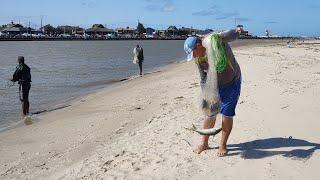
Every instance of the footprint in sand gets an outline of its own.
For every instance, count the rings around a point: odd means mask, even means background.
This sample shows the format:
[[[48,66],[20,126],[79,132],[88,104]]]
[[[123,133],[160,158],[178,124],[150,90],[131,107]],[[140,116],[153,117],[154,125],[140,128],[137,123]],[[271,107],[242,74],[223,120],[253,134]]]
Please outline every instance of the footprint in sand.
[[[160,104],[160,106],[167,106],[169,104],[167,103],[164,103]]]
[[[173,98],[177,101],[181,101],[185,98],[183,96],[180,96]]]
[[[101,169],[105,172],[107,172],[109,168],[109,167],[114,160],[109,160],[104,163],[103,164],[101,167]]]

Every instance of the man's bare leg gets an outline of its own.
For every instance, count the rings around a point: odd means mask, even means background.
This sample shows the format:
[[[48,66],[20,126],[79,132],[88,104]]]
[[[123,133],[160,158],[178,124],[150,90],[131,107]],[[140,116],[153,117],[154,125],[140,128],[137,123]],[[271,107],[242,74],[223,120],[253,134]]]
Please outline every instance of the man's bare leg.
[[[198,154],[199,154],[203,151],[207,149],[208,149],[208,141],[210,136],[202,136],[201,140],[201,144],[197,146],[198,147],[193,150],[193,152],[194,152]],[[213,128],[215,124],[216,119],[215,117],[213,118],[208,118],[204,121],[203,128],[206,129]]]
[[[26,116],[27,114],[27,103],[25,99],[22,103],[22,108],[23,116]]]
[[[229,117],[222,115],[222,128],[221,139],[218,152],[218,156],[221,156],[219,157],[226,155],[227,151],[227,144],[228,138],[232,130],[233,122],[233,117]]]

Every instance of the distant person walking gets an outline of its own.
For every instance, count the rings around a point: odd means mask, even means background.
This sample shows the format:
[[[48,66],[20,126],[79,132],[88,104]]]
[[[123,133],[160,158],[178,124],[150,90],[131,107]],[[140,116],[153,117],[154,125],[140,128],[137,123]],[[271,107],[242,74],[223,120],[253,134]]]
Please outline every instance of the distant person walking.
[[[19,56],[18,59],[18,64],[11,80],[11,81],[20,83],[19,84],[19,95],[22,106],[23,115],[26,116],[29,114],[29,93],[31,86],[31,75],[29,66],[26,65],[24,61],[24,57],[23,56]]]
[[[143,74],[143,69],[142,65],[144,60],[143,48],[141,47],[139,46],[141,45],[137,45],[134,49],[133,51],[134,57],[133,63],[136,64],[138,63],[140,71],[140,76],[144,75]]]

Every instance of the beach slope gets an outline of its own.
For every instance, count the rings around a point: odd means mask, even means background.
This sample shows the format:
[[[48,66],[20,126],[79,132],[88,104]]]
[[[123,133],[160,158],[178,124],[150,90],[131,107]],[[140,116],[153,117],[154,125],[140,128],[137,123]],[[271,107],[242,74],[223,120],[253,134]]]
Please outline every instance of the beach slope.
[[[202,116],[198,106],[198,99],[200,91],[198,73],[193,61],[175,64],[160,71],[143,77],[118,83],[114,86],[80,98],[70,104],[71,106],[42,115],[33,125],[11,129],[0,134],[0,179],[140,179],[317,179],[320,163],[320,123],[319,119],[320,111],[320,43],[315,41],[307,41],[303,43],[297,43],[290,49],[283,42],[249,45],[235,48],[234,53],[242,69],[242,91],[234,122],[234,128],[229,141],[227,157],[216,157],[219,135],[209,141],[211,149],[199,155],[192,152],[193,148],[199,143],[200,136],[184,129],[194,124],[198,127],[202,126]],[[220,117],[218,117],[217,127],[221,126]]]

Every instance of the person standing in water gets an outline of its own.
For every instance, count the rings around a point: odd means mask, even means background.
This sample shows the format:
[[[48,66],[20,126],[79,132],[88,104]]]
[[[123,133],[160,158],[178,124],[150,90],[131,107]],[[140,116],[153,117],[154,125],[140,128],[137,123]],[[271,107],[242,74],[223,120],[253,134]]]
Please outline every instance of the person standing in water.
[[[31,74],[29,66],[25,64],[23,56],[19,56],[18,59],[18,64],[11,80],[13,82],[18,82],[19,84],[19,94],[20,100],[22,104],[22,111],[24,116],[27,116],[29,113],[29,93],[31,86]]]
[[[138,63],[140,72],[140,76],[144,75],[143,74],[143,66],[142,66],[144,59],[143,49],[144,48],[140,47],[140,45],[138,45],[134,48],[133,52],[134,56],[134,61],[133,61],[135,64]]]
[[[240,35],[234,30],[230,30],[218,34],[218,35],[222,42],[225,49],[227,60],[227,65],[222,72],[217,72],[218,80],[218,89],[221,103],[220,108],[220,112],[222,115],[222,134],[219,146],[218,156],[222,156],[226,155],[227,151],[227,142],[233,126],[233,118],[235,115],[235,111],[238,100],[240,95],[241,85],[241,72],[240,67],[235,58],[231,48],[228,43],[235,40]],[[188,52],[188,60],[194,59],[198,67],[200,75],[201,80],[201,84],[206,82],[208,67],[208,59],[206,53],[206,48],[202,45],[202,41],[200,38],[192,37],[190,38],[195,38],[194,41],[195,42],[192,48],[192,53]],[[199,154],[205,150],[207,150],[209,146],[208,145],[209,136],[203,136],[200,145],[195,148],[194,152]],[[212,112],[213,115],[205,118],[203,126],[204,129],[213,128],[215,124],[216,118],[215,112]]]

